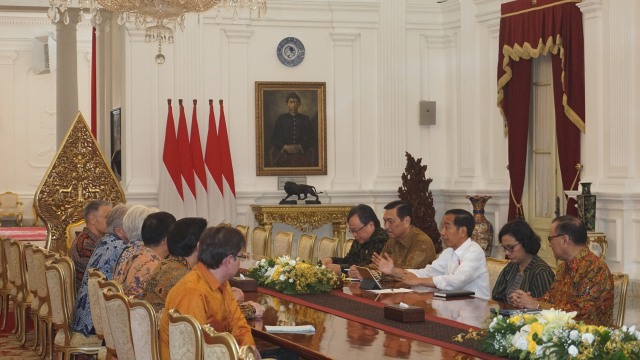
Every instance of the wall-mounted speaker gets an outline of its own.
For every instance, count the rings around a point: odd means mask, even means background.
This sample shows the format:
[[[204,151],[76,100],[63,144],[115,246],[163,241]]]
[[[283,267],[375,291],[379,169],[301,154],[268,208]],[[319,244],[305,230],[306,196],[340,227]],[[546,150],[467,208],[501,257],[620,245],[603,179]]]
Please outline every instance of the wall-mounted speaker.
[[[431,101],[421,100],[419,104],[420,109],[419,110],[419,121],[420,125],[436,125],[436,101]]]

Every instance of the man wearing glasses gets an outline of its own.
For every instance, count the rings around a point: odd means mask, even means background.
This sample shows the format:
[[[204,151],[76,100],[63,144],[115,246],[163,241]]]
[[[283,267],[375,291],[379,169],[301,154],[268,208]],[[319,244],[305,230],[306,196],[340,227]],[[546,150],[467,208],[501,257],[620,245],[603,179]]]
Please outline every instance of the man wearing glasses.
[[[421,230],[411,224],[412,218],[412,208],[410,204],[404,201],[397,200],[386,204],[383,218],[386,231],[389,237],[388,241],[383,249],[381,253],[374,253],[372,258],[373,264],[368,266],[380,270],[376,262],[376,258],[383,256],[391,260],[396,267],[404,269],[413,268],[422,268],[433,262],[436,258],[435,248],[430,237]]]
[[[349,271],[353,272],[357,277],[357,271],[354,266],[365,266],[371,263],[371,259],[374,253],[380,253],[387,242],[388,238],[386,231],[382,228],[379,220],[371,206],[360,204],[351,208],[347,216],[347,223],[351,234],[355,240],[348,253],[343,257],[329,257],[322,259],[323,265],[338,274]]]
[[[535,298],[521,290],[517,290],[511,295],[510,302],[522,308],[543,309],[548,309],[552,308],[578,312],[575,319],[583,321],[587,324],[608,326],[612,323],[613,300],[613,278],[605,261],[590,251],[587,245],[587,231],[582,221],[572,216],[562,216],[553,220],[548,238],[550,246],[556,259],[563,261],[558,267],[555,279],[549,290],[540,298]]]
[[[175,309],[182,314],[192,315],[200,324],[209,324],[218,332],[229,332],[236,340],[239,346],[249,345],[255,347],[255,342],[251,333],[251,329],[241,311],[228,282],[239,270],[241,261],[245,256],[242,252],[245,245],[244,237],[236,228],[221,226],[207,228],[201,236],[199,243],[198,264],[173,287],[167,297],[160,323],[160,339],[162,359],[170,359],[169,342],[169,329],[168,310]]]

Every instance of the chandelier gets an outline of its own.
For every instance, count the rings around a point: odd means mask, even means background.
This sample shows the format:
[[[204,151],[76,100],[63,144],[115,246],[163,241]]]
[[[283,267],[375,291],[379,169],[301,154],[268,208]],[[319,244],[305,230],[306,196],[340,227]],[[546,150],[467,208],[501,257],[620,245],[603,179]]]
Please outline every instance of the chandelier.
[[[77,0],[79,11],[77,23],[86,23],[88,17],[93,26],[99,25],[102,21],[102,17],[100,13],[102,9],[118,14],[118,22],[121,26],[127,22],[134,22],[138,28],[145,28],[145,41],[158,43],[158,53],[155,59],[158,64],[164,63],[165,59],[162,50],[162,43],[173,43],[175,28],[184,29],[185,13],[200,13],[217,7],[216,19],[221,19],[221,8],[232,10],[234,23],[238,18],[238,11],[248,7],[251,18],[255,13],[259,18],[266,13],[266,0]],[[62,21],[65,25],[70,22],[68,9],[72,4],[73,0],[49,0],[50,5],[47,16],[54,22]]]

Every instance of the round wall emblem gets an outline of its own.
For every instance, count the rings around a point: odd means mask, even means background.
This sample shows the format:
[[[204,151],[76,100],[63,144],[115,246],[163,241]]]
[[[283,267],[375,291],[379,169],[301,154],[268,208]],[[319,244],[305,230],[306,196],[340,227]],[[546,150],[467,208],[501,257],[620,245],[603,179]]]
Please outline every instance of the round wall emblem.
[[[286,37],[278,44],[276,53],[278,58],[282,64],[289,67],[293,67],[299,65],[303,60],[305,56],[305,50],[304,46],[300,40],[294,37]]]

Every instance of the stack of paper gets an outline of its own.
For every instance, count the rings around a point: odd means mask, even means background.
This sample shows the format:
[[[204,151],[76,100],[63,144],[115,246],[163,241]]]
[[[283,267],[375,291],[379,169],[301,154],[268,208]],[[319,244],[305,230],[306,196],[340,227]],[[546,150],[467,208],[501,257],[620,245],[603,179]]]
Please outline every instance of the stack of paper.
[[[315,333],[315,329],[312,325],[290,326],[271,326],[265,325],[266,331],[270,333],[292,333],[311,334]]]

